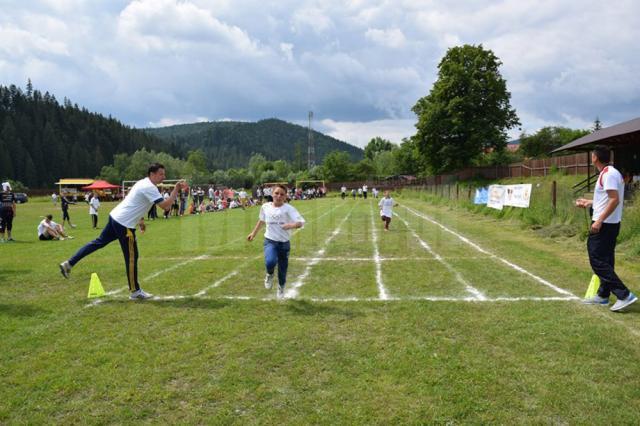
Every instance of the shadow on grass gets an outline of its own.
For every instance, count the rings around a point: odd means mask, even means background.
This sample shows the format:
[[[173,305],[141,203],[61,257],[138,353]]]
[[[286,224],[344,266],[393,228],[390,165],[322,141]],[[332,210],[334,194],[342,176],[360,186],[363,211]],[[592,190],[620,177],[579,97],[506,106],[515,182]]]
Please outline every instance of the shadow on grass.
[[[99,305],[146,305],[161,308],[168,308],[181,309],[185,308],[194,309],[220,309],[228,306],[231,302],[224,300],[220,300],[196,298],[183,298],[185,299],[167,300],[154,300],[134,301],[126,299],[106,299],[101,301]]]
[[[318,302],[311,302],[303,300],[288,300],[285,307],[294,314],[307,316],[320,315],[341,315],[350,318],[358,317],[363,315],[362,313],[353,311],[353,310],[341,308],[324,303]]]
[[[0,315],[4,315],[14,317],[29,317],[50,312],[43,309],[32,305],[28,305],[6,304],[0,303]]]
[[[0,269],[0,279],[4,279],[10,277],[10,276],[23,277],[28,274],[32,272],[32,270],[30,269],[9,269],[3,268],[5,269]]]

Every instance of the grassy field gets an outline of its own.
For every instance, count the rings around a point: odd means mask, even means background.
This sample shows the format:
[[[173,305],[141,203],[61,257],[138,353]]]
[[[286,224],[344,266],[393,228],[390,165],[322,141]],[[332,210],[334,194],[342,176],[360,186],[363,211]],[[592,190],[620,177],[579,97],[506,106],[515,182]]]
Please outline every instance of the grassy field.
[[[36,228],[41,216],[54,210],[49,202],[39,199],[20,206],[14,224],[15,243],[0,244],[0,424],[82,423],[363,424],[414,423],[471,423],[636,424],[640,422],[640,307],[622,315],[579,303],[591,275],[583,243],[575,238],[551,240],[509,222],[408,197],[400,199],[390,231],[384,233],[373,201],[328,199],[295,203],[309,223],[293,237],[286,301],[276,301],[274,292],[263,289],[262,237],[250,244],[244,240],[257,219],[257,208],[154,221],[139,238],[141,287],[157,296],[153,301],[128,301],[122,256],[117,242],[83,260],[64,281],[56,266],[100,232],[91,229],[87,205],[73,206],[70,216],[78,223],[74,240],[37,242]],[[640,266],[635,257],[621,256],[616,269],[632,289],[639,290]],[[91,272],[98,273],[109,295],[98,300],[86,298]],[[104,202],[100,220],[102,225],[112,204]]]

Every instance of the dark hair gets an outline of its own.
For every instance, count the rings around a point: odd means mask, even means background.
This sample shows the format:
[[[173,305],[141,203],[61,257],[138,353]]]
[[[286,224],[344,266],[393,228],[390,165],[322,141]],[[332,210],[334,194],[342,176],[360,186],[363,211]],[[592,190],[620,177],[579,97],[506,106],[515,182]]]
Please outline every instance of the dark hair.
[[[602,145],[598,145],[593,148],[593,152],[596,156],[600,162],[605,163],[603,164],[609,163],[610,159],[610,151],[609,147]]]
[[[148,175],[152,174],[150,173],[155,173],[160,169],[165,169],[164,165],[163,165],[160,163],[153,163],[149,165],[148,170]]]
[[[52,220],[52,216],[53,217],[51,214],[47,214],[49,215],[46,215],[46,218],[50,220]]]

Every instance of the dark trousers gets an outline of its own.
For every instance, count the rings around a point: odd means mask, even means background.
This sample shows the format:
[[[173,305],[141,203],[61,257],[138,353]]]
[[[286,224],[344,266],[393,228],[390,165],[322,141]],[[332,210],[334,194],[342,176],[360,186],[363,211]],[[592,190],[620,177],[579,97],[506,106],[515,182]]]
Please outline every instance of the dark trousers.
[[[97,227],[98,221],[98,215],[96,214],[91,214],[92,223],[92,227],[95,228]]]
[[[4,208],[0,210],[0,232],[4,233],[5,229],[10,232],[12,231],[13,213],[13,208]]]
[[[69,214],[67,209],[63,209],[62,211],[63,215],[62,222],[64,225],[65,220],[71,223],[70,220]]]
[[[138,270],[137,266],[138,258],[138,252],[137,243],[135,235],[135,229],[127,228],[115,221],[109,216],[108,223],[103,229],[99,237],[79,249],[68,261],[72,267],[82,259],[95,251],[104,247],[118,238],[124,257],[127,276],[130,291],[135,291],[140,289],[138,281]]]
[[[290,241],[282,242],[265,238],[264,243],[264,249],[265,265],[268,273],[273,275],[277,263],[278,269],[278,281],[280,287],[284,288],[286,281],[286,277],[288,266],[288,261],[290,249]]]
[[[619,299],[626,299],[629,294],[629,290],[624,284],[614,271],[616,239],[619,233],[620,227],[620,223],[613,224],[607,223],[603,223],[599,232],[590,234],[587,241],[587,248],[590,262],[593,272],[600,278],[601,284],[598,291],[598,296],[606,298],[612,293]]]
[[[381,220],[385,223],[384,227],[385,229],[389,229],[389,225],[391,221],[391,218],[386,216],[381,216]]]

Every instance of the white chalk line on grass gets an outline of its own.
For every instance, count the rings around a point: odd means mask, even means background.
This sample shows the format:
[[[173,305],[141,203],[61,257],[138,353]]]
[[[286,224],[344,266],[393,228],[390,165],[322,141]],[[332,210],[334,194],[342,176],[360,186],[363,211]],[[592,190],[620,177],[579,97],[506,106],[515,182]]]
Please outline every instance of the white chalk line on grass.
[[[379,299],[384,300],[389,300],[389,295],[384,285],[382,278],[382,263],[380,259],[378,244],[378,238],[377,229],[374,218],[374,211],[371,203],[370,202],[371,223],[372,229],[373,251],[373,257],[375,265],[376,273],[376,282],[378,289]]]
[[[210,259],[212,256],[205,254],[199,256],[188,258],[185,260],[169,267],[153,273],[143,278],[140,282],[145,282],[165,273],[189,264],[196,261]],[[105,296],[114,296],[128,289],[127,285],[116,290],[110,291],[105,293]],[[218,245],[209,251],[217,249],[226,245],[232,244],[244,239],[246,237],[240,237],[221,245]],[[214,284],[202,290],[205,294],[210,289],[216,287],[231,277],[227,276],[221,282],[216,285]],[[336,204],[335,206],[315,219],[318,220],[334,211],[340,204]],[[95,306],[104,301],[104,299],[97,299],[84,306],[89,307]],[[180,296],[168,296],[166,297],[183,298],[191,297],[193,296],[182,295]],[[299,228],[294,231],[293,234],[294,235],[301,231],[304,228]],[[248,260],[255,260],[261,256],[250,258]],[[313,219],[306,224],[313,222]],[[244,266],[244,263],[237,268]],[[165,296],[156,296],[160,298]]]
[[[341,231],[343,225],[351,215],[353,208],[353,206],[346,216],[345,216],[334,230],[324,242],[322,248],[319,249],[313,259],[308,262],[303,272],[291,285],[285,292],[285,298],[296,298],[299,293],[299,288],[304,285],[306,279],[310,273],[311,269],[322,260],[323,260],[326,248],[329,244]]]
[[[408,302],[417,301],[440,302],[459,302],[482,303],[519,302],[572,302],[575,300],[570,297],[554,296],[544,297],[500,297],[479,299],[475,297],[419,296],[415,296],[399,297],[391,296],[384,300],[377,297],[328,297],[324,298],[320,297],[299,297],[290,300],[324,303],[331,302]],[[187,299],[208,300],[229,300],[252,301],[283,302],[280,300],[276,299],[271,296],[267,297],[261,297],[234,295],[206,296],[183,295],[166,295],[168,296],[154,297],[143,302],[162,302]],[[122,294],[115,299],[123,299],[128,298]]]
[[[381,262],[394,261],[424,261],[429,262],[440,260],[433,257],[419,257],[415,256],[409,257],[384,257],[380,256],[379,259]],[[348,262],[371,262],[371,257],[322,257],[321,261]],[[256,257],[246,256],[215,256],[203,255],[194,260],[239,260],[241,261],[254,259]],[[478,259],[491,259],[491,256],[449,256],[445,257],[441,256],[440,258],[447,260]],[[299,257],[293,256],[289,258],[290,261],[307,262],[316,261],[320,258],[310,257]],[[173,257],[166,260],[182,260],[191,259],[188,257]]]
[[[439,227],[445,231],[455,236],[478,251],[507,265],[513,269],[530,277],[539,283],[548,287],[559,293],[570,297],[574,299],[580,299],[568,290],[561,288],[538,276],[511,262],[498,256],[491,252],[481,247],[467,238],[436,221],[428,216],[406,206],[402,206],[413,214]]]
[[[462,284],[467,292],[473,295],[476,300],[486,300],[487,298],[484,294],[474,287],[454,268],[428,245],[409,225],[405,219],[396,214],[395,214],[405,225],[407,228],[418,241],[423,248],[433,255],[435,259],[441,263],[448,270],[453,273],[457,281]]]

